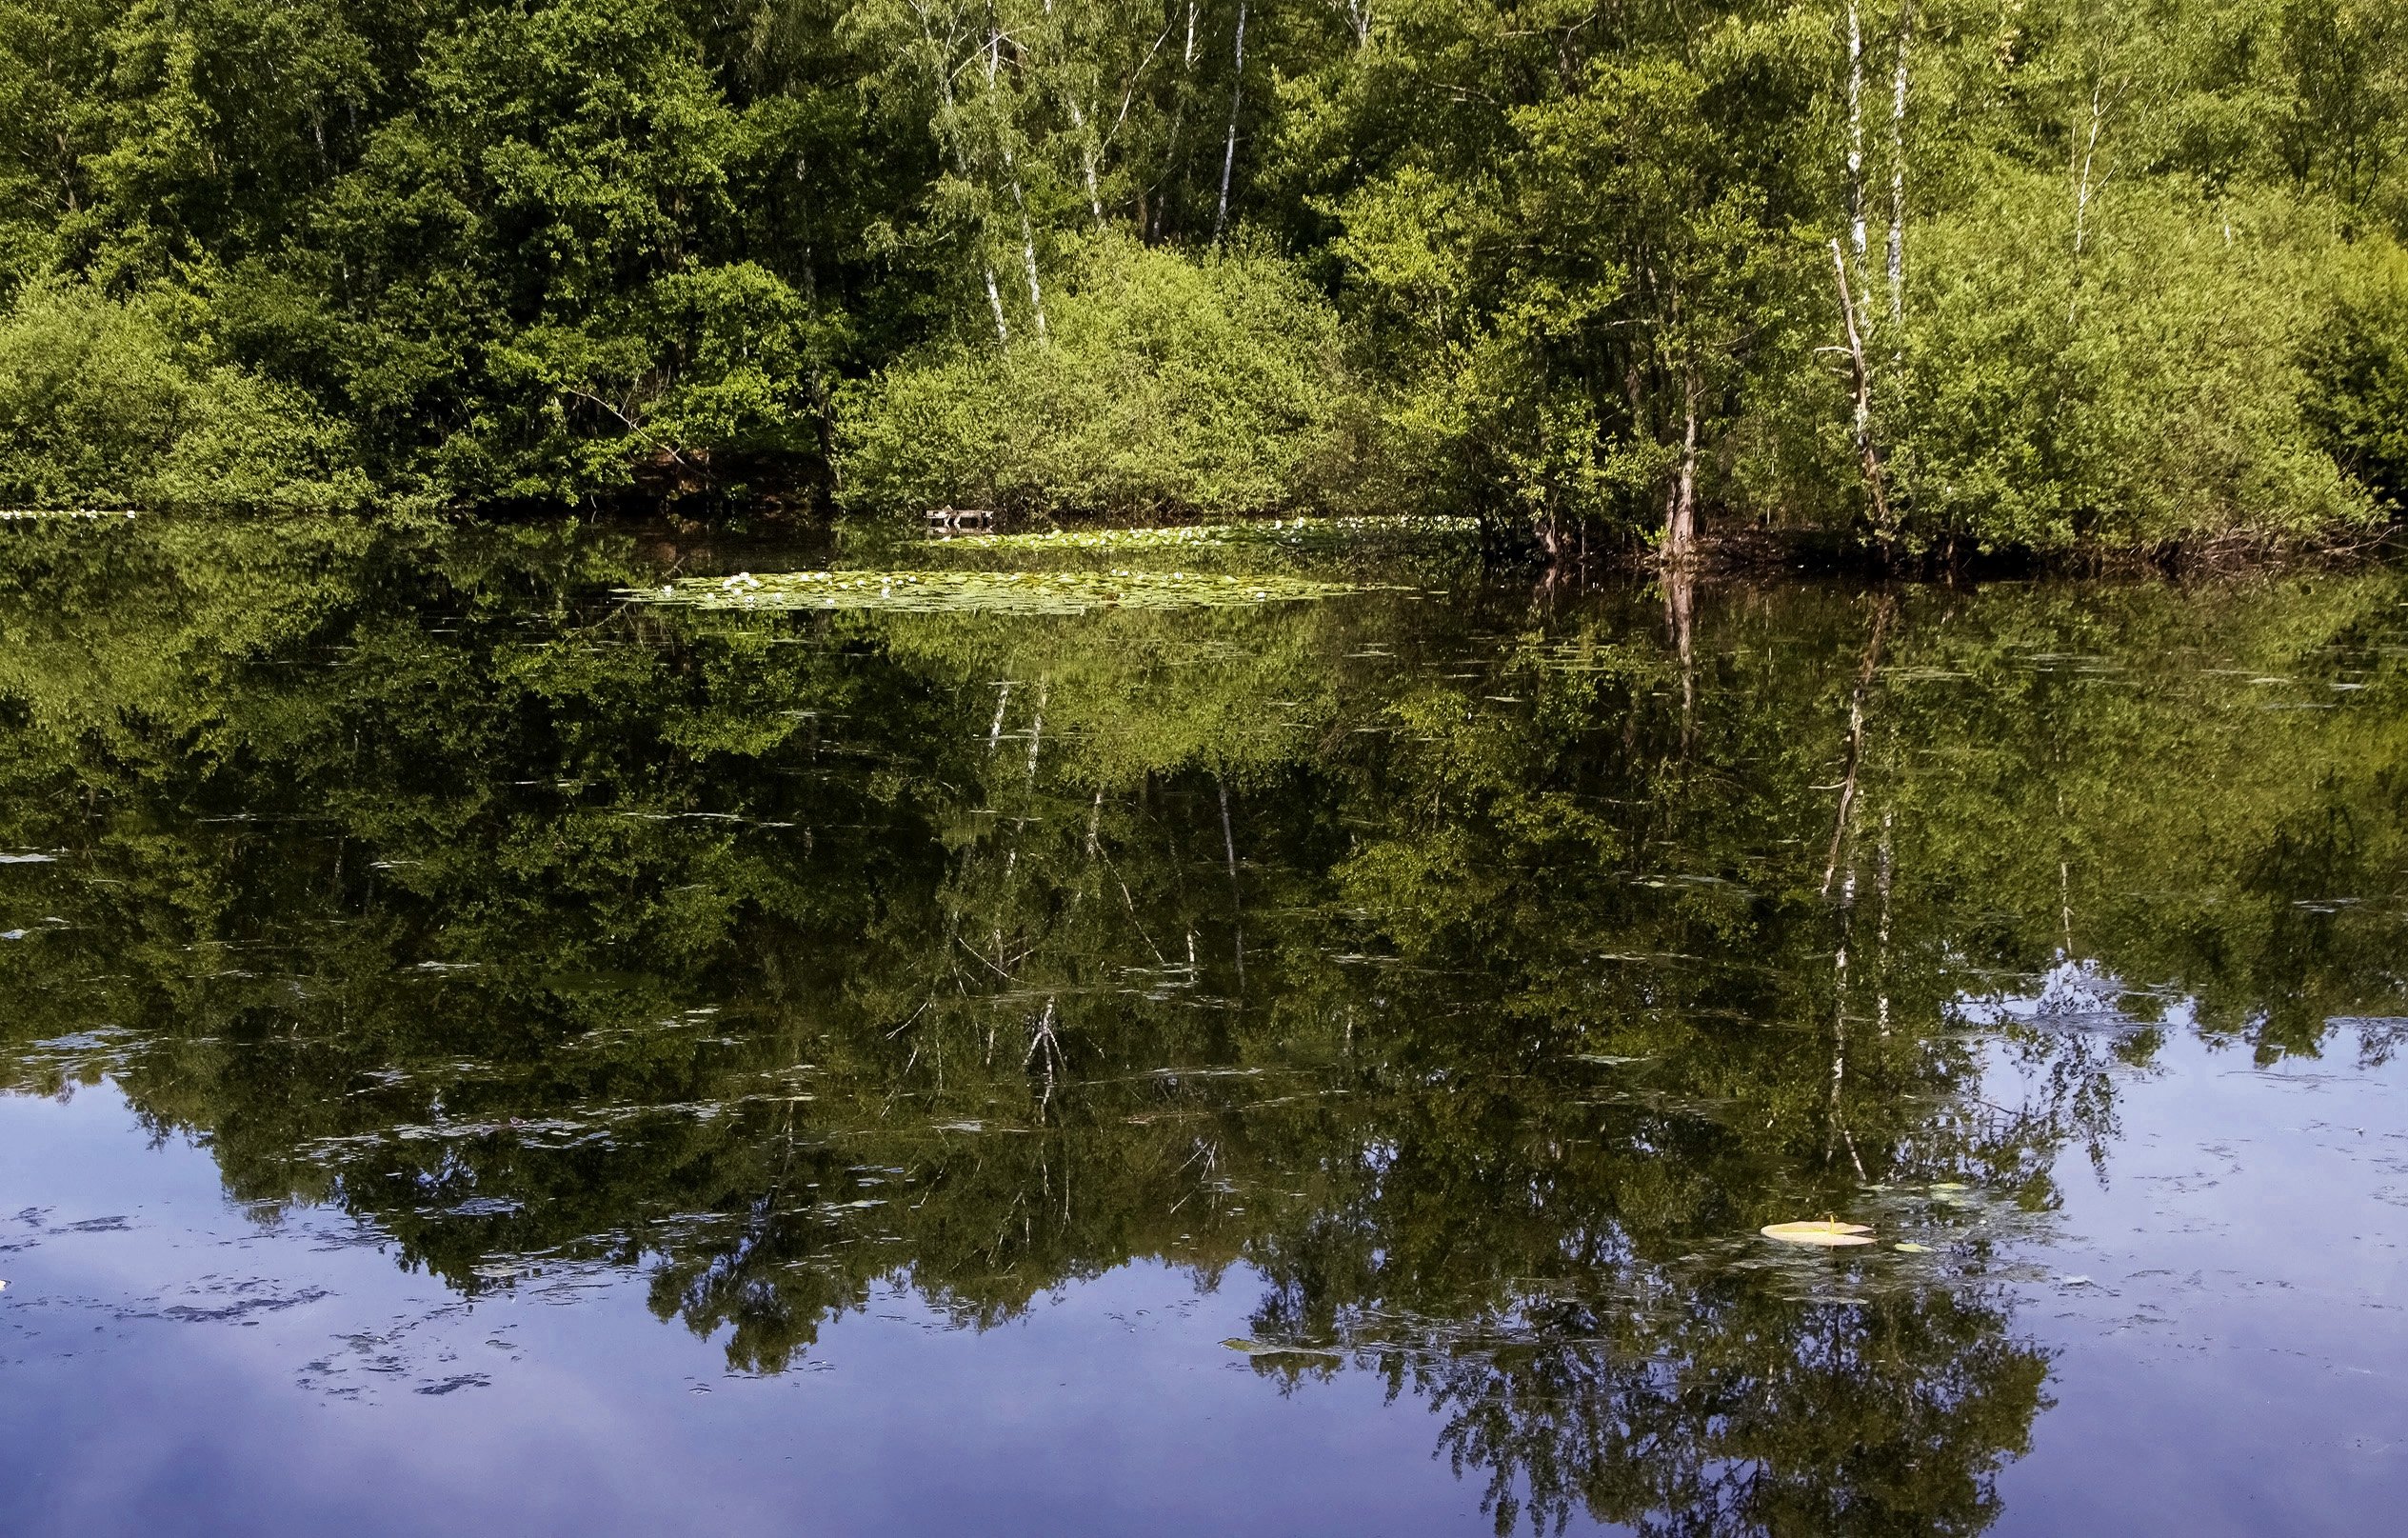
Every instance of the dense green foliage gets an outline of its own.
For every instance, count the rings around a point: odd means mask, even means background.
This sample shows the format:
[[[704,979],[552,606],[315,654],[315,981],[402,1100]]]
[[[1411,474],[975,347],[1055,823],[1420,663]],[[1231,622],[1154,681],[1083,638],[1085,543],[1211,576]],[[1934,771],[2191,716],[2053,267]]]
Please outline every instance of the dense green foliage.
[[[1069,243],[1064,281],[1050,302],[1047,346],[949,349],[926,363],[896,366],[844,400],[844,501],[868,509],[959,504],[985,508],[1146,512],[1168,509],[1236,515],[1329,505],[1343,497],[1349,460],[1336,317],[1325,301],[1273,257],[1214,254],[1195,263],[1119,237],[1085,236]]]
[[[406,7],[304,0],[0,0],[0,285],[22,352],[67,305],[92,315],[143,402],[58,415],[0,491],[21,501],[352,501],[355,470],[387,496],[453,504],[806,491],[871,511],[984,501],[1066,511],[1434,506],[1564,542],[1769,524],[1915,549],[2176,546],[2333,536],[2379,519],[2403,492],[2398,403],[2408,396],[2408,19],[2383,0],[436,0]],[[41,374],[0,375],[0,419],[44,416]],[[258,453],[265,469],[189,476]]]
[[[627,605],[611,595],[752,555],[542,528],[373,529],[330,518],[226,527],[184,519],[10,526],[0,541],[0,1084],[52,1091],[106,1074],[155,1128],[201,1136],[241,1202],[334,1204],[464,1293],[577,1260],[646,1267],[654,1308],[764,1371],[806,1356],[828,1317],[905,1282],[968,1326],[1011,1318],[1049,1288],[1142,1258],[1260,1288],[1253,1335],[1330,1354],[1256,1359],[1290,1382],[1370,1370],[1430,1407],[1443,1444],[1508,1524],[1582,1509],[1650,1531],[1979,1531],[2040,1405],[2045,1366],[1995,1281],[2019,1230],[2056,1205],[2059,1151],[2116,1137],[2117,1067],[2187,1029],[2268,1057],[2398,1048],[2408,743],[2399,578],[2382,570],[2204,588],[1718,591],[1667,614],[1653,593],[1491,589],[1173,613],[750,613]],[[1933,1248],[1767,1264],[1756,1225],[1831,1210]],[[2001,1097],[1984,1042],[2031,1065],[2028,1098]],[[1182,569],[1271,555],[1163,549]],[[2010,1007],[2028,1026],[1969,1031]]]
[[[156,312],[163,305],[113,306],[86,291],[39,287],[22,292],[12,312],[0,317],[0,499],[20,507],[141,506],[168,508],[236,505],[283,510],[325,510],[366,503],[371,488],[351,461],[348,433],[318,412],[303,392],[233,366],[194,360]]]

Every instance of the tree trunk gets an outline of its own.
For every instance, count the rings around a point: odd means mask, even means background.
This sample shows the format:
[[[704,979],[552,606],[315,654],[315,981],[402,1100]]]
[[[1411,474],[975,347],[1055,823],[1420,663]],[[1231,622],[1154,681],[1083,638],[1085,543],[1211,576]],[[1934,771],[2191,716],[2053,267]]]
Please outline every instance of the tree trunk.
[[[1827,897],[1841,862],[1854,809],[1862,754],[1864,716],[1870,687],[1878,671],[1882,645],[1891,615],[1891,601],[1885,597],[1879,603],[1851,700],[1846,760],[1835,821],[1835,829],[1821,892]],[[1854,876],[1851,872],[1848,893],[1852,900]]]
[[[1699,427],[1697,406],[1700,386],[1694,367],[1688,370],[1684,388],[1684,435],[1681,460],[1668,499],[1661,559],[1665,568],[1683,569],[1694,559],[1695,527],[1695,489]]]
[[[1850,0],[1847,10],[1849,72],[1847,93],[1849,144],[1847,157],[1850,241],[1861,265],[1868,251],[1863,176],[1863,125],[1861,104],[1863,86],[1863,50],[1859,10],[1854,0]]]
[[[1886,263],[1894,346],[1902,348],[1903,299],[1903,227],[1905,215],[1905,157],[1903,137],[1908,93],[1908,57],[1913,19],[1912,1],[1901,9],[1893,83],[1891,202],[1886,251]]]
[[[1154,221],[1148,239],[1159,241],[1163,234],[1164,214],[1170,201],[1171,181],[1178,165],[1182,133],[1196,62],[1196,30],[1198,18],[1198,0],[1187,0],[1181,85],[1176,96],[1166,146],[1163,174],[1164,191],[1155,203]]]
[[[951,81],[950,60],[951,39],[940,50],[925,10],[921,15],[923,34],[931,49],[933,69],[941,103],[948,119],[959,110]],[[1009,331],[993,267],[985,250],[982,237],[981,266],[983,278],[1000,345],[1008,345]],[[949,138],[958,172],[967,181],[970,168],[957,130],[949,134],[939,132],[941,146]]]
[[[1007,136],[999,146],[1008,185],[1022,227],[1025,273],[1031,299],[1035,331],[1042,341],[1047,332],[1031,223]],[[990,5],[989,11],[990,30],[985,70],[990,98],[998,89],[1001,31]]]
[[[1214,233],[1216,245],[1222,240],[1225,228],[1243,94],[1244,46],[1247,12],[1247,0],[1240,0],[1235,31],[1234,65],[1235,79]]]
[[[1660,580],[1663,596],[1666,621],[1682,675],[1682,750],[1684,763],[1693,739],[1696,700],[1696,673],[1694,649],[1695,574],[1685,567],[1668,567],[1662,572]]]
[[[1065,92],[1065,97],[1080,145],[1084,184],[1089,199],[1092,215],[1099,230],[1104,227],[1105,221],[1100,198],[1097,166],[1099,144],[1096,136],[1089,132],[1086,116],[1076,97]],[[1043,0],[1044,14],[1050,20],[1053,14],[1053,0]]]
[[[1085,187],[1088,196],[1092,216],[1099,230],[1105,227],[1105,219],[1100,197],[1096,145],[1087,130],[1086,118],[1074,100],[1069,106],[1074,127],[1080,135]]]
[[[1015,203],[1018,207],[1023,230],[1023,248],[1026,281],[1030,294],[1036,334],[1042,340],[1048,334],[1033,239],[1033,231],[1018,179],[1014,175],[1011,186]]]
[[[1234,846],[1234,837],[1225,780],[1216,771],[1216,785],[1218,789],[1228,872],[1232,889],[1233,954],[1240,995],[1244,994],[1244,981],[1242,887]]]
[[[2088,131],[2081,150],[2076,194],[2073,255],[2078,262],[2085,250],[2087,211],[2093,195],[2093,174],[2096,152],[2101,136],[2107,105],[2103,95],[2103,83],[2095,84],[2091,97]]]
[[[982,258],[982,268],[985,290],[1000,345],[1008,345],[1009,331],[997,280],[992,265]]]
[[[1886,538],[1891,527],[1891,516],[1885,493],[1881,461],[1870,431],[1870,386],[1865,355],[1845,260],[1841,242],[1835,238],[1829,245],[1834,260],[1847,351],[1850,362],[1854,402],[1854,435],[1875,512],[1877,526]]]
[[[1894,812],[1885,810],[1882,821],[1882,831],[1878,850],[1877,879],[1880,903],[1879,925],[1877,1023],[1880,1036],[1886,1041],[1890,1035],[1890,1001],[1888,993],[1889,963],[1892,929],[1891,897],[1894,869],[1893,826]]]
[[[2116,102],[2106,96],[2104,81],[2096,82],[2091,95],[2087,134],[2080,145],[2079,170],[2077,174],[2068,318],[2069,329],[2074,325],[2078,311],[2081,262],[2086,249],[2088,210],[2095,192],[2093,174],[2106,117]]]

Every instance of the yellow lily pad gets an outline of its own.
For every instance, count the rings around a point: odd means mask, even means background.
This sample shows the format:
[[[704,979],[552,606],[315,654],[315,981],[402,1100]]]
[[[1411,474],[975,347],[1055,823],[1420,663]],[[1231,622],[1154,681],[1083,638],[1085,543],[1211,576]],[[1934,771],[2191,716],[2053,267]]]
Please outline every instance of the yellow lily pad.
[[[1824,1247],[1856,1246],[1873,1244],[1874,1240],[1864,1236],[1870,1231],[1867,1226],[1842,1223],[1827,1220],[1816,1220],[1766,1225],[1759,1231],[1766,1237],[1788,1243]]]

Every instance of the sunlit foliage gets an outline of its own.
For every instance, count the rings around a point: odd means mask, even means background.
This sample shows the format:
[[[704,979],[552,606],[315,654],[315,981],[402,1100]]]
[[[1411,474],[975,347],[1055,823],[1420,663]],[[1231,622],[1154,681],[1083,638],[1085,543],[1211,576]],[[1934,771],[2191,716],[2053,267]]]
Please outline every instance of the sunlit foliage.
[[[2031,0],[2007,8],[1963,0],[445,0],[401,8],[293,0],[7,0],[0,4],[0,293],[29,336],[63,305],[98,315],[121,372],[189,379],[192,477],[160,474],[151,422],[71,411],[2,491],[14,500],[349,505],[362,476],[390,504],[558,507],[609,500],[806,504],[908,517],[934,504],[1074,514],[1438,509],[1559,555],[1766,528],[1910,559],[1991,550],[2179,550],[2358,539],[2397,506],[2408,202],[2408,23],[2379,0]],[[0,412],[20,421],[44,409],[41,382],[0,376]]]

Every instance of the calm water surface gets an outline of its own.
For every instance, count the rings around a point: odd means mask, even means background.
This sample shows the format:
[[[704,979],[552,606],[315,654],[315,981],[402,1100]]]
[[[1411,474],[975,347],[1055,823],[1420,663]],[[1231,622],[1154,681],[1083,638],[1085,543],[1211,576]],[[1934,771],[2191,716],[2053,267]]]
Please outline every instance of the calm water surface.
[[[2366,569],[2193,586],[1543,588],[1423,538],[1343,558],[1279,538],[1134,549],[839,552],[889,574],[793,609],[773,574],[828,555],[744,538],[559,528],[392,533],[155,523],[7,528],[0,540],[0,1488],[10,1533],[2358,1533],[2391,1529],[2408,1468],[2408,578]],[[1867,1226],[1872,1243],[1824,1251],[1765,1240],[1761,1225],[1826,1216]]]

